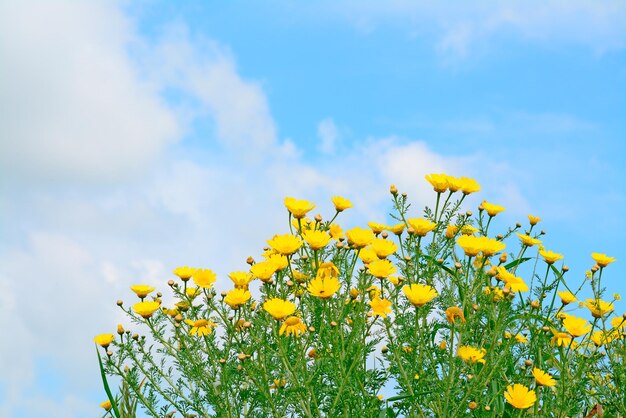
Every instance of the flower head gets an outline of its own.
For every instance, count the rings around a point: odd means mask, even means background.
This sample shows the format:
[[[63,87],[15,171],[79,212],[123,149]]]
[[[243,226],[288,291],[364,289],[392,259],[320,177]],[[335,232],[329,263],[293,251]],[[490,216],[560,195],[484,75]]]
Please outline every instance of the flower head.
[[[100,334],[94,337],[94,342],[102,347],[106,349],[112,342],[115,338],[113,334]]]
[[[382,299],[378,296],[374,297],[369,303],[372,309],[373,314],[379,316],[386,318],[387,314],[391,313],[392,311],[391,307],[392,303],[391,301],[386,299]]]
[[[368,264],[375,261],[379,260],[379,259],[376,253],[372,248],[368,247],[359,251],[358,256],[363,262],[364,264]]]
[[[417,236],[422,237],[426,236],[426,235],[437,227],[437,224],[423,218],[408,218],[407,222],[409,226]]]
[[[215,272],[209,269],[196,269],[192,277],[193,281],[198,287],[208,289],[212,288],[213,284],[216,280],[216,276]]]
[[[560,298],[563,305],[566,305],[575,302],[577,299],[575,295],[568,291],[562,291],[557,293]]]
[[[369,263],[368,268],[369,272],[375,277],[380,278],[385,278],[396,272],[396,268],[391,261],[384,259],[382,260],[377,260]]]
[[[508,386],[504,394],[507,402],[517,409],[526,409],[534,405],[537,400],[537,398],[534,390],[531,390],[527,387],[521,384],[514,384]]]
[[[481,203],[481,207],[485,210],[490,217],[496,216],[499,213],[505,210],[506,209],[502,206],[490,203],[485,200]]]
[[[288,316],[292,315],[296,311],[296,306],[294,303],[278,298],[273,298],[266,301],[263,305],[263,309],[269,313],[273,318],[277,320],[281,320]]]
[[[187,324],[191,327],[189,333],[191,335],[205,336],[211,334],[216,324],[211,321],[204,319],[199,319],[194,321],[192,320],[186,319],[185,322]]]
[[[481,251],[485,257],[489,257],[505,249],[506,248],[506,244],[496,239],[492,239],[487,237],[479,237],[480,242],[481,246]]]
[[[598,253],[592,253],[592,257],[595,262],[602,268],[606,267],[609,264],[616,261],[616,258],[607,256],[606,254]]]
[[[505,284],[505,288],[507,288],[514,292],[525,292],[529,290],[527,285],[522,278],[518,277],[511,273],[506,271],[506,269],[503,265],[497,268],[497,277],[501,279]]]
[[[463,249],[466,256],[473,257],[479,254],[483,248],[483,244],[482,240],[478,237],[467,235],[462,235],[457,239],[456,243]]]
[[[474,347],[468,346],[460,346],[457,351],[457,355],[464,361],[467,363],[472,364],[478,363],[485,364],[484,358],[486,354],[486,350],[483,348],[478,349]]]
[[[277,270],[276,265],[269,261],[263,261],[253,264],[250,269],[250,272],[253,277],[262,280],[263,282],[267,282],[270,280]]]
[[[541,218],[529,214],[528,217],[530,224],[530,225],[534,226],[535,225],[541,221]]]
[[[100,407],[108,411],[112,408],[112,404],[111,404],[110,400],[106,400],[100,404]]]
[[[309,282],[307,289],[311,295],[324,299],[326,299],[331,297],[340,289],[341,285],[337,277],[326,275],[320,275],[319,271],[317,277]]]
[[[517,235],[524,246],[533,247],[531,246],[537,245],[542,243],[542,241],[525,234],[520,234],[518,233]]]
[[[434,191],[438,193],[442,193],[448,190],[448,175],[444,174],[429,174],[424,177],[433,187]]]
[[[296,219],[300,219],[305,217],[308,212],[315,208],[315,204],[307,200],[299,200],[292,197],[286,197],[284,200],[284,204],[288,210]]]
[[[578,337],[588,333],[592,328],[592,326],[585,319],[569,315],[563,321],[563,326],[572,337]]]
[[[558,346],[569,346],[572,340],[572,338],[569,334],[564,332],[560,332],[554,329],[552,329],[553,336],[551,340],[551,344]]]
[[[327,232],[318,230],[311,230],[303,233],[303,237],[309,246],[314,250],[318,250],[323,248],[327,245],[331,238],[331,237]]]
[[[279,271],[284,269],[288,267],[289,262],[286,256],[279,254],[272,254],[268,256],[265,259],[275,267],[276,271]]]
[[[334,223],[329,226],[329,233],[332,238],[338,240],[338,239],[343,237],[344,233],[340,225]]]
[[[236,288],[229,291],[224,298],[224,302],[229,305],[233,309],[237,309],[244,304],[251,298],[251,294],[248,290],[240,288]]]
[[[235,287],[238,288],[247,289],[249,284],[253,280],[253,276],[249,272],[241,271],[231,272],[228,276],[234,284]]]
[[[371,248],[375,253],[378,258],[383,259],[395,253],[398,249],[397,245],[393,241],[385,239],[374,239],[371,244]]]
[[[151,286],[147,285],[134,285],[129,288],[140,298],[143,299],[149,294],[155,290],[155,288]]]
[[[296,337],[305,332],[306,332],[307,328],[300,318],[296,316],[289,316],[283,323],[279,331],[279,335],[286,334],[287,337],[292,335]]]
[[[390,226],[386,229],[396,235],[401,235],[403,232],[405,228],[405,224],[403,223],[399,223],[392,226]]]
[[[612,312],[614,309],[614,304],[598,299],[599,300],[594,299],[586,299],[585,306],[591,311],[592,315],[596,318],[600,318],[608,313]]]
[[[185,266],[183,267],[179,267],[175,269],[174,269],[173,273],[178,276],[181,280],[186,281],[190,279],[196,270],[197,269]]]
[[[352,202],[349,200],[340,196],[332,196],[331,200],[337,212],[341,212],[344,210],[352,207]]]
[[[158,310],[160,306],[160,302],[156,301],[143,301],[137,303],[133,305],[133,310],[139,315],[146,319],[151,317],[154,312]]]
[[[373,233],[378,234],[382,233],[384,230],[388,228],[387,225],[379,223],[373,222],[368,222],[368,225],[371,229]]]
[[[428,285],[420,284],[413,284],[404,286],[402,290],[408,299],[409,299],[410,303],[417,307],[423,306],[429,302],[433,299],[438,295],[437,291],[432,287]]]
[[[374,236],[371,230],[358,227],[356,227],[346,231],[347,239],[350,244],[357,248],[363,248],[370,244],[374,240]]]
[[[292,254],[296,252],[303,244],[301,240],[297,236],[289,234],[285,234],[281,235],[275,235],[272,239],[267,241],[271,248],[275,250],[279,254],[287,256]]]
[[[465,319],[463,311],[458,307],[454,306],[453,306],[446,309],[445,313],[447,321],[451,324],[455,324],[456,322],[456,318],[460,319],[462,323],[465,323]]]
[[[462,191],[464,195],[468,195],[472,193],[480,191],[480,186],[478,182],[474,179],[465,177],[462,177],[458,179],[461,185],[461,191]]]
[[[554,379],[549,373],[545,372],[540,369],[535,367],[532,372],[533,376],[534,376],[537,383],[538,384],[542,386],[546,386],[551,387],[556,385],[556,381]]]
[[[545,262],[549,264],[553,264],[557,261],[563,259],[563,255],[551,251],[543,250],[540,249],[539,253],[545,261]]]

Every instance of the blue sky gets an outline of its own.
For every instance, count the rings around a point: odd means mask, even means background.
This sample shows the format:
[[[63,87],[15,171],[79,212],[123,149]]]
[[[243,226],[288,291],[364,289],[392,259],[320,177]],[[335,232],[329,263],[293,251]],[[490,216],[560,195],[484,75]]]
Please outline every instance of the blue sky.
[[[564,253],[575,284],[591,265],[590,252],[605,252],[618,258],[605,275],[609,291],[626,294],[623,237],[625,233],[626,115],[626,6],[619,1],[523,2],[492,3],[325,1],[304,5],[291,1],[247,2],[83,2],[34,0],[0,5],[0,104],[0,231],[0,323],[13,343],[0,346],[0,417],[93,416],[104,395],[100,387],[90,338],[124,320],[114,307],[116,298],[130,298],[128,286],[139,281],[162,286],[176,265],[196,265],[216,269],[223,284],[226,272],[243,268],[246,256],[258,254],[268,238],[285,228],[281,198],[288,195],[315,200],[322,214],[330,214],[329,196],[341,193],[356,203],[344,225],[386,220],[389,184],[395,183],[413,199],[416,208],[434,201],[423,174],[437,172],[476,177],[484,190],[465,207],[472,209],[483,199],[507,206],[498,226],[524,221],[528,212],[541,216],[546,248]]]

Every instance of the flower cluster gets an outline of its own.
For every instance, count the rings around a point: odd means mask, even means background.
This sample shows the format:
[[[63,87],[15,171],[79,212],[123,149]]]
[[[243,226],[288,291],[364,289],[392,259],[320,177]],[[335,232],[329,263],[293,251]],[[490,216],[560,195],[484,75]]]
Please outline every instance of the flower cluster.
[[[249,257],[246,265],[221,277],[209,268],[177,267],[168,283],[170,294],[166,297],[151,284],[131,285],[133,304],[117,303],[133,324],[119,325],[116,334],[100,334],[94,340],[104,354],[98,356],[108,400],[101,405],[110,417],[132,416],[138,405],[150,416],[244,416],[303,417],[326,416],[502,416],[524,411],[539,416],[555,414],[581,417],[597,410],[625,416],[624,389],[626,385],[626,316],[616,313],[619,294],[607,299],[602,282],[604,271],[616,258],[593,252],[593,266],[578,287],[566,281],[567,266],[561,263],[565,256],[543,248],[544,232],[534,230],[541,219],[529,214],[527,227],[503,228],[500,223],[504,207],[482,200],[476,215],[461,208],[467,196],[481,189],[474,179],[432,173],[425,178],[436,192],[434,210],[427,207],[421,215],[410,212],[407,194],[391,186],[393,210],[391,225],[370,221],[366,227],[341,228],[337,217],[352,207],[352,201],[338,195],[331,198],[335,211],[327,222],[319,213],[310,219],[315,203],[290,197],[283,200],[288,215],[287,230],[272,236],[258,258]],[[114,375],[122,380],[118,395],[113,395],[108,382]],[[217,282],[230,284],[223,291],[214,289]]]

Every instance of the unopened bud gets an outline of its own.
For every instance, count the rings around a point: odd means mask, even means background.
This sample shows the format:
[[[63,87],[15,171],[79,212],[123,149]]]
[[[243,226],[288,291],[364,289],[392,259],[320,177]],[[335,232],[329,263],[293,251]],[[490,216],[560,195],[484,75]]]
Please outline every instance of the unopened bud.
[[[499,234],[496,236],[496,239],[501,241],[503,239],[503,235]]]
[[[475,304],[474,305],[473,303],[472,308],[475,312],[479,310],[479,305]]]
[[[551,331],[549,330],[551,329],[547,326],[543,326],[542,329],[542,331],[547,332]]]
[[[388,233],[385,231],[384,230],[381,234],[382,238],[384,239],[388,238]]]
[[[330,325],[333,327],[336,327],[338,325],[336,321],[331,321]]]
[[[521,228],[522,226],[522,224],[518,222],[517,224],[516,222],[516,228]]]
[[[409,226],[407,230],[408,234],[411,235],[415,234],[415,229],[411,226]]]
[[[467,217],[471,217],[473,214],[472,212],[468,210],[468,212],[467,210],[465,214]]]
[[[318,357],[317,352],[315,348],[312,348],[307,354],[309,358],[317,359],[316,358]]]
[[[387,346],[386,345],[381,348],[381,353],[386,354],[389,350]]]
[[[239,361],[243,361],[246,360],[247,357],[245,353],[239,353],[238,356],[237,355]]]
[[[123,301],[121,300],[117,300],[116,304],[121,307],[123,305]]]
[[[462,264],[459,262],[455,262],[455,265],[454,265],[457,270],[460,270],[462,268]]]
[[[398,190],[396,186],[393,183],[390,187],[390,193],[395,196],[396,195],[398,194]]]
[[[228,292],[223,291],[222,293],[221,291],[221,296],[224,297],[226,297],[227,293]]]
[[[183,320],[183,318],[181,314],[177,314],[174,318],[175,321],[178,322],[182,322]]]
[[[246,263],[250,265],[253,265],[255,262],[254,258],[252,256],[248,256],[246,260]]]
[[[359,293],[359,291],[355,288],[354,287],[350,289],[350,296],[352,299],[356,299],[358,297]]]
[[[122,325],[123,324],[118,324],[117,327],[117,332],[119,335],[123,335],[125,331]]]
[[[495,266],[492,266],[486,273],[488,276],[493,277],[497,275],[497,270]]]
[[[527,367],[531,367],[533,365],[533,361],[530,359],[526,359],[524,363]]]
[[[220,358],[219,361],[220,364],[224,364],[226,363],[226,359],[222,358]]]
[[[598,265],[594,265],[591,269],[592,272],[594,273],[598,271],[599,269]]]
[[[322,218],[321,214],[316,214],[314,218],[316,222],[320,223],[321,221],[322,223]]]
[[[294,284],[294,282],[290,280],[289,279],[286,283],[286,284],[288,287],[292,287]]]
[[[540,306],[540,304],[539,300],[533,300],[531,303],[531,307],[535,309],[538,309]]]
[[[469,401],[468,408],[471,410],[475,410],[477,408],[478,404],[476,402],[472,401],[470,403]]]
[[[308,329],[308,331],[312,333],[316,331],[316,328],[312,326],[309,326]]]
[[[133,334],[131,338],[136,341],[139,339],[139,335],[135,333],[136,334]]]
[[[442,258],[440,258],[436,260],[439,265],[440,263],[440,265],[444,263],[445,260]]]
[[[509,295],[511,292],[510,288],[505,287],[502,291],[505,295]]]
[[[112,351],[107,351],[106,353],[109,358],[112,357],[113,353]]]
[[[540,235],[545,235],[546,234],[545,230],[541,230],[540,233]]]
[[[506,253],[502,253],[500,256],[499,261],[501,264],[506,263],[507,259],[507,255]]]
[[[404,258],[405,261],[407,262],[411,261],[411,257],[407,255],[405,255]]]
[[[487,405],[484,407],[485,411],[490,411],[491,409],[492,408],[488,405]]]
[[[402,197],[406,198],[408,196],[406,192],[403,192],[402,195]]]
[[[563,273],[564,272],[568,272],[569,271],[569,267],[566,265],[565,264],[562,268]]]
[[[168,280],[167,284],[169,285],[167,286],[173,287],[175,284],[174,280],[170,280],[172,279]]]
[[[307,259],[308,261],[308,256],[305,254],[300,257],[301,259],[306,261]]]
[[[340,249],[344,247],[344,244],[341,242],[337,242],[336,244],[336,248],[339,248]]]

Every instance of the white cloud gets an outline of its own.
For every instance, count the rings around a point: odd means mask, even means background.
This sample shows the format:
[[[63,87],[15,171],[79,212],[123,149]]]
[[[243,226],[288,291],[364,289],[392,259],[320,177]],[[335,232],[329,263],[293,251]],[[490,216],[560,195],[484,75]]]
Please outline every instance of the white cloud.
[[[339,133],[337,128],[332,118],[324,118],[318,125],[317,133],[320,140],[319,148],[323,153],[328,154],[332,154],[335,150],[336,143],[339,137]]]
[[[71,179],[75,181],[118,178],[141,170],[144,164],[155,158],[165,146],[177,140],[180,135],[180,127],[173,113],[162,102],[154,88],[140,79],[126,50],[134,35],[127,19],[113,2],[98,1],[80,2],[65,0],[50,2],[30,1],[0,2],[0,61],[4,64],[0,80],[0,144],[0,159],[3,175],[33,177],[50,181]]]

